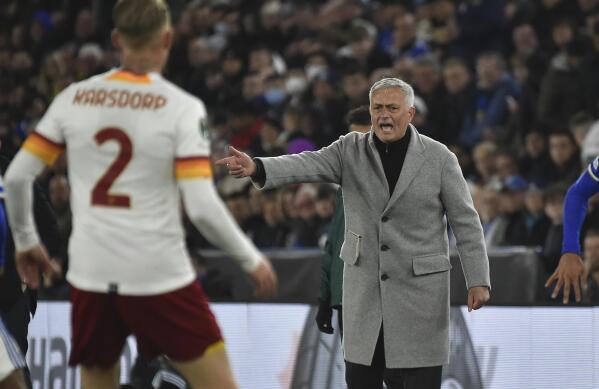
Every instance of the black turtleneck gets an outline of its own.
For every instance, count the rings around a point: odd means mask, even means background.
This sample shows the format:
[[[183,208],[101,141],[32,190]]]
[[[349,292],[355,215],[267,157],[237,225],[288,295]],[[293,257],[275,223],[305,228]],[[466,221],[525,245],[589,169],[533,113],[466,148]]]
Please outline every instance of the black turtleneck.
[[[405,135],[399,140],[389,143],[384,143],[373,133],[375,145],[379,153],[382,163],[384,171],[388,184],[390,195],[392,194],[401,172],[404,162],[411,136],[411,130],[409,126],[407,127]]]

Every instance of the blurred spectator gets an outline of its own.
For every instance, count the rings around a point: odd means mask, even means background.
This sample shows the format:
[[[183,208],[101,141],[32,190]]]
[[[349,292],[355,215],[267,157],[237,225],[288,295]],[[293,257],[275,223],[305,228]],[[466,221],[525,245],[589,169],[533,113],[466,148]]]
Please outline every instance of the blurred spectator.
[[[502,29],[504,21],[504,0],[487,0],[483,1],[473,0],[459,0],[457,3],[457,12],[456,19],[459,33],[457,42],[460,47],[462,55],[469,61],[476,57],[482,50],[500,50],[502,45]]]
[[[544,192],[545,208],[545,212],[552,223],[547,233],[543,247],[542,258],[546,275],[552,274],[558,265],[561,254],[561,245],[563,233],[563,205],[566,193],[569,185],[562,182],[550,185]]]
[[[542,81],[538,103],[538,115],[541,123],[554,129],[559,128],[567,128],[570,117],[580,110],[584,105],[584,93],[583,95],[585,81],[580,70],[580,66],[585,50],[584,44],[580,40],[576,40],[568,43],[564,51],[554,57],[549,68]]]
[[[502,216],[505,220],[505,227],[501,239],[497,238],[496,245],[510,246],[527,245],[527,230],[525,208],[525,194],[529,184],[520,176],[516,175],[511,175],[505,179],[503,188],[500,197],[500,207]]]
[[[543,194],[541,190],[533,184],[531,184],[526,192],[524,200],[526,213],[526,225],[527,229],[526,240],[526,245],[531,246],[536,246],[540,247],[544,245],[546,236],[551,224],[550,220],[545,213],[545,206]]]
[[[333,75],[329,73],[324,76],[319,75],[315,77],[309,90],[309,107],[318,123],[317,127],[318,131],[308,131],[312,139],[317,145],[322,147],[331,143],[344,133],[344,128],[343,117],[346,111],[345,105],[342,97],[338,92]],[[309,130],[306,125],[303,130]]]
[[[404,13],[396,17],[394,21],[393,39],[393,43],[391,47],[389,47],[388,51],[394,58],[398,58],[406,56],[414,59],[423,55],[427,54],[430,50],[426,42],[417,36],[416,19],[414,15],[410,13]]]
[[[577,16],[578,9],[577,2],[566,0],[541,0],[538,4],[534,17],[533,24],[542,41],[542,46],[547,49],[551,49],[555,50],[554,34],[555,26],[561,23],[566,15]]]
[[[517,184],[521,186],[527,182],[523,178],[519,176],[519,172],[517,160],[516,156],[507,150],[499,150],[495,155],[495,169],[500,180],[506,185],[508,180],[510,179],[514,180],[514,177],[517,177],[517,180],[513,181],[519,183]],[[523,190],[527,188],[520,187],[519,190]]]
[[[440,54],[455,51],[455,41],[457,38],[459,33],[456,19],[456,3],[450,0],[435,0],[430,2],[429,6],[430,18],[430,40],[433,50],[440,53]]]
[[[225,203],[229,211],[239,226],[245,231],[246,222],[248,219],[249,213],[249,209],[247,197],[243,194],[244,193],[240,191],[229,194],[225,197],[224,196]]]
[[[444,143],[449,144],[456,143],[464,124],[464,118],[469,112],[474,103],[475,99],[476,89],[472,79],[471,73],[466,64],[462,59],[454,57],[447,60],[443,66],[443,79],[446,92],[442,106],[438,115],[443,119],[439,134],[439,140]]]
[[[461,146],[457,144],[449,144],[448,146],[449,150],[453,152],[456,156],[464,177],[469,181],[475,179],[475,169],[473,160],[472,156],[468,150]]]
[[[582,169],[578,152],[574,138],[570,132],[563,131],[550,134],[549,139],[549,153],[552,165],[552,168],[546,172],[545,176],[548,182],[566,181],[571,183],[578,177]]]
[[[271,157],[285,154],[285,151],[280,140],[280,136],[282,129],[280,123],[273,119],[267,118],[260,129],[259,136],[255,138],[250,148],[250,153],[256,157]]]
[[[532,25],[527,23],[523,23],[515,27],[512,32],[512,40],[514,47],[514,57],[519,59],[525,67],[527,71],[528,77],[534,90],[538,92],[542,76],[546,71],[549,61],[546,54],[543,53],[540,47],[537,34]]]
[[[536,131],[532,131],[526,135],[522,155],[520,156],[519,165],[521,171],[523,175],[529,182],[534,183],[540,187],[546,186],[547,182],[546,176],[548,171],[552,166],[548,151],[546,145],[546,141],[542,133]]]
[[[479,189],[480,192],[477,194],[478,200],[478,210],[483,228],[486,246],[488,247],[496,247],[502,244],[505,235],[506,221],[501,214],[500,196],[496,190],[487,188]]]
[[[507,121],[509,113],[508,108],[508,101],[517,99],[520,94],[519,88],[513,79],[506,71],[505,59],[497,52],[487,52],[478,56],[476,68],[477,76],[477,94],[475,102],[466,118],[466,123],[460,137],[462,144],[470,146],[481,140],[494,140],[500,136]]]
[[[262,201],[262,207],[264,222],[259,228],[254,230],[250,235],[255,245],[260,248],[281,248],[285,247],[289,230],[288,226],[284,224],[284,217],[277,201],[277,196],[275,191],[265,192]]]
[[[591,44],[591,49],[588,50],[581,65],[581,70],[585,81],[584,86],[584,92],[585,104],[584,109],[596,117],[599,116],[599,75],[597,71],[599,67],[599,7],[595,6],[595,17],[589,29]]]
[[[375,69],[383,67],[388,67],[392,65],[392,61],[390,56],[376,45],[376,30],[370,32],[366,27],[357,25],[353,27],[349,32],[349,45],[340,49],[342,55],[346,58],[354,61],[362,73],[369,74]]]
[[[232,113],[229,117],[228,126],[230,137],[229,143],[235,148],[245,150],[253,143],[260,132],[264,122],[263,120],[249,104],[241,103],[236,106],[231,106]]]
[[[496,179],[496,168],[495,159],[497,151],[496,145],[493,142],[488,141],[482,142],[476,145],[472,153],[477,176],[477,183],[482,186],[489,185],[491,184],[492,180]]]
[[[347,99],[347,106],[352,109],[365,104],[368,104],[368,94],[370,86],[369,80],[364,72],[360,71],[356,68],[348,70],[344,75],[342,81],[344,93]]]
[[[413,85],[415,90],[415,94],[423,99],[428,111],[433,112],[440,112],[442,111],[446,93],[442,80],[441,67],[434,55],[420,56],[416,61],[413,76]],[[442,115],[430,115],[427,123],[429,127],[418,127],[420,132],[437,140],[441,139],[441,135],[445,121]]]
[[[335,202],[336,188],[328,184],[320,184],[317,191],[315,208],[316,206],[316,212],[320,221],[320,228],[319,247],[323,247],[327,237],[330,225],[330,222],[334,212]]]
[[[577,146],[579,150],[583,148],[586,137],[589,132],[590,128],[594,121],[593,117],[589,114],[582,111],[575,114],[570,118],[568,127],[574,138]],[[581,160],[583,165],[587,164],[586,160]]]
[[[316,210],[317,189],[311,184],[302,184],[296,194],[293,200],[293,207],[297,209],[297,218],[293,224],[288,241],[288,247],[296,248],[317,247],[320,237],[320,227],[321,223]]]

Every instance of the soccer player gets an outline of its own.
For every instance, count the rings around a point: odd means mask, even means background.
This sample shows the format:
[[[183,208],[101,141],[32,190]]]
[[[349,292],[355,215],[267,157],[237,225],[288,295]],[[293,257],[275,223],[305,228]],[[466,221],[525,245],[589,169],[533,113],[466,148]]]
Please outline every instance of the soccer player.
[[[276,288],[276,277],[269,262],[241,232],[219,198],[213,186],[204,104],[160,77],[173,41],[168,5],[162,0],[118,0],[113,11],[114,24],[113,42],[122,52],[122,67],[71,85],[57,96],[10,166],[6,176],[7,209],[16,247],[16,262],[23,281],[32,288],[39,286],[39,270],[49,273],[53,270],[32,222],[31,195],[34,177],[66,150],[73,216],[73,230],[69,244],[70,264],[67,278],[72,287],[72,347],[69,364],[81,366],[81,385],[87,389],[118,387],[120,354],[127,335],[136,335],[139,352],[148,359],[163,353],[195,388],[236,388],[218,326],[196,277],[184,243],[179,197],[181,193],[186,214],[208,239],[228,252],[254,278],[259,296],[271,296]]]
[[[574,288],[576,302],[580,302],[582,297],[581,288],[581,281],[584,285],[587,279],[583,279],[584,265],[581,258],[580,235],[581,228],[585,217],[589,198],[599,192],[599,155],[568,190],[564,204],[564,230],[562,244],[562,255],[557,268],[547,281],[545,286],[548,287],[555,282],[555,287],[552,293],[552,298],[556,298],[563,287],[563,303],[568,304],[570,297],[570,289]]]

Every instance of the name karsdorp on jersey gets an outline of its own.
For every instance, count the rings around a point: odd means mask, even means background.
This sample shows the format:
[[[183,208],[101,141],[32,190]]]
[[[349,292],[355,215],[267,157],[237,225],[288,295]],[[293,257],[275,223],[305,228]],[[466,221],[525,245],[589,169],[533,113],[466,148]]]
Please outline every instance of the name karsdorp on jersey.
[[[73,219],[73,230],[69,244],[70,263],[67,280],[79,289],[98,292],[117,291],[122,294],[143,295],[162,293],[177,289],[194,280],[195,273],[185,247],[177,180],[192,178],[211,178],[212,174],[209,156],[209,140],[202,134],[201,127],[207,115],[202,102],[164,79],[157,73],[139,75],[120,69],[116,69],[71,85],[57,96],[33,133],[28,137],[23,148],[50,165],[66,150]]]

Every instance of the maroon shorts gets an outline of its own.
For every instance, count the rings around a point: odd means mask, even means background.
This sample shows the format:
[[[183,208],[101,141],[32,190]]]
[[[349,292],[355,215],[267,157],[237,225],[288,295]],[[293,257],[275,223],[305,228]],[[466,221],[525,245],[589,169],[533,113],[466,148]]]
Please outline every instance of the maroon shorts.
[[[146,358],[153,358],[161,353],[176,361],[188,361],[202,356],[207,349],[222,343],[222,336],[203,290],[197,281],[185,287],[165,294],[142,296],[126,296],[114,294],[87,292],[71,287],[72,317],[72,348],[69,361],[70,366],[80,364],[90,367],[96,366],[105,368],[113,365],[118,361],[127,337],[132,334],[136,337],[139,353]]]

